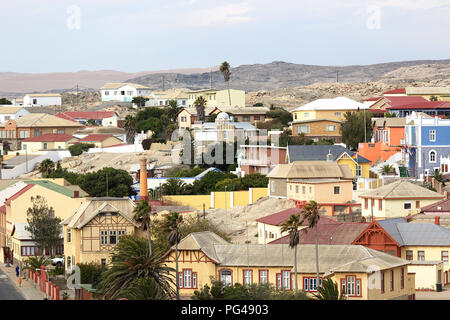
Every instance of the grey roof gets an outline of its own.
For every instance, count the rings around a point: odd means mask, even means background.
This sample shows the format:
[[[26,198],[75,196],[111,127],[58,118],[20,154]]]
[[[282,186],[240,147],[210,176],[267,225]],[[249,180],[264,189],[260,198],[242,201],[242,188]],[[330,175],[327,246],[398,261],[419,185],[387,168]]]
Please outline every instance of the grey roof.
[[[403,179],[398,179],[398,180],[375,189],[365,193],[361,194],[360,197],[366,197],[382,199],[434,199],[438,200],[444,198],[444,195],[420,186]]]
[[[333,161],[336,161],[343,153],[347,153],[351,158],[354,154],[354,152],[342,146],[338,145],[289,145],[287,148],[289,159],[290,162],[297,161],[315,161],[319,160],[326,161],[329,151],[333,157]],[[370,163],[370,161],[362,156],[358,155],[357,160],[358,163]]]
[[[427,223],[408,223],[404,218],[395,218],[378,221],[379,225],[401,246],[450,246],[450,230],[435,224]]]
[[[212,232],[199,232],[188,235],[182,240],[178,246],[178,250],[201,250],[208,256],[220,265],[227,266],[268,266],[292,268],[294,264],[294,250],[285,244],[272,244],[268,245],[258,244],[230,244]],[[378,251],[361,246],[355,245],[319,245],[319,272],[326,275],[335,272],[368,272],[370,267],[376,266],[381,270],[409,264],[409,261]],[[313,273],[316,271],[315,258],[315,245],[299,245],[297,249],[297,267],[299,272],[306,273]]]

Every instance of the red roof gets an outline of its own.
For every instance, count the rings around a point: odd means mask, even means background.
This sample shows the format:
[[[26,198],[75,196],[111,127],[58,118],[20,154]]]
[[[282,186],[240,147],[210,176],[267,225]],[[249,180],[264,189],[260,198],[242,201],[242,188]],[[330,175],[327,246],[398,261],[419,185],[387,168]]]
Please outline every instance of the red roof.
[[[23,188],[16,193],[5,201],[5,205],[10,205],[11,201],[17,198],[36,185],[32,184],[29,184]]]
[[[384,97],[384,99],[388,99],[387,104],[392,107],[400,106],[409,104],[420,103],[429,102],[425,98],[417,96],[387,96],[389,97]]]
[[[351,244],[367,227],[369,223],[338,222],[328,217],[321,216],[317,225],[318,241],[319,244],[329,244],[333,245],[342,244]],[[307,228],[300,230],[299,244],[315,244],[315,231]],[[289,244],[289,235],[285,236],[270,242],[269,244]]]
[[[426,102],[410,103],[403,105],[397,105],[394,107],[389,107],[386,109],[450,109],[450,101],[424,101]]]
[[[32,137],[24,139],[23,138],[23,142],[62,142],[67,141],[75,137],[72,136],[67,134],[56,134],[50,133],[52,134],[46,134],[36,137]]]
[[[54,115],[63,119],[75,122],[79,122],[77,121],[73,118],[60,112]]]
[[[264,217],[256,219],[257,222],[265,223],[266,224],[278,226],[284,223],[289,217],[290,216],[294,214],[299,215],[301,214],[302,210],[298,208],[290,208]]]
[[[97,120],[101,120],[105,118],[109,118],[114,116],[115,115],[115,111],[78,111],[76,112],[65,112],[64,115],[68,116],[74,119],[80,119],[91,120],[89,119]]]
[[[406,92],[405,88],[399,88],[397,89],[390,90],[388,91],[382,93],[384,94],[406,94]]]
[[[87,136],[82,139],[79,140],[82,142],[86,142],[103,141],[107,139],[108,138],[113,137],[112,135],[102,134],[92,134]]]
[[[377,101],[382,97],[375,97],[371,98],[364,100],[365,101]]]
[[[450,210],[450,198],[449,200],[448,198],[432,204],[431,204],[421,208],[421,212],[427,213],[428,212],[437,212],[435,213],[444,212],[449,212]]]

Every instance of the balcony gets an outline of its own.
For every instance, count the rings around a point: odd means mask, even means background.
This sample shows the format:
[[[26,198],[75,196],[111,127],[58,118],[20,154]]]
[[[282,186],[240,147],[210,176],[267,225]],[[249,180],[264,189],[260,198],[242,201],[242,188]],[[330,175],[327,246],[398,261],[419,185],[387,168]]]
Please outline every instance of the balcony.
[[[253,159],[242,159],[241,161],[241,165],[259,166],[270,166],[271,164],[271,163],[270,159],[257,159],[259,160]]]

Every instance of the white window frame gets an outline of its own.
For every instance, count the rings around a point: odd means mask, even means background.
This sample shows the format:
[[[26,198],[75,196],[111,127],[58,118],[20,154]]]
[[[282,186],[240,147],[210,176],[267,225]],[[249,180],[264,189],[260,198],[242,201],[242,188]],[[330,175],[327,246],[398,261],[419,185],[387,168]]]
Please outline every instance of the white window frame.
[[[434,150],[430,150],[429,153],[429,163],[436,163],[437,161],[437,152]],[[431,155],[434,154],[434,160],[431,159]]]
[[[268,270],[259,270],[259,283],[264,284],[264,283],[268,283]]]
[[[362,175],[362,166],[360,165],[356,165],[355,173],[357,177],[361,177]]]
[[[101,230],[100,232],[100,236],[101,244],[103,245],[107,245],[108,243],[108,231],[106,230]]]
[[[411,210],[412,208],[412,203],[410,202],[404,202],[403,206],[404,210]],[[409,204],[410,208],[406,208],[406,205]]]
[[[436,131],[435,129],[431,129],[430,131],[429,129],[429,141],[431,142],[435,142],[436,140]]]
[[[251,285],[252,283],[252,270],[250,269],[246,269],[244,270],[243,270],[244,285]]]
[[[326,131],[331,132],[337,131],[336,130],[336,125],[326,125]]]
[[[192,270],[188,269],[184,269],[186,270],[183,270],[183,288],[192,288]]]
[[[281,272],[283,285],[283,290],[290,290],[291,288],[291,272],[289,271],[284,270]]]

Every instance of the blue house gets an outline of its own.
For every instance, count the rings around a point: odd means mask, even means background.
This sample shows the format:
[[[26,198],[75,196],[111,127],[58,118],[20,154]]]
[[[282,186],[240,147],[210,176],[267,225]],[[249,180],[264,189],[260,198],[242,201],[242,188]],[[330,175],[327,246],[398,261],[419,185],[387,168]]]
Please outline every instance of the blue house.
[[[411,176],[421,178],[425,175],[433,175],[434,170],[439,170],[443,173],[449,173],[450,155],[450,119],[443,119],[436,117],[426,117],[415,113],[407,117],[405,129],[405,147],[408,163],[408,168]]]

